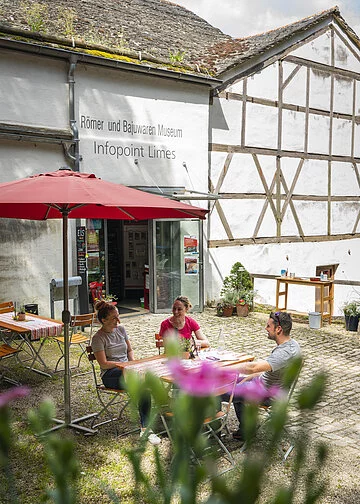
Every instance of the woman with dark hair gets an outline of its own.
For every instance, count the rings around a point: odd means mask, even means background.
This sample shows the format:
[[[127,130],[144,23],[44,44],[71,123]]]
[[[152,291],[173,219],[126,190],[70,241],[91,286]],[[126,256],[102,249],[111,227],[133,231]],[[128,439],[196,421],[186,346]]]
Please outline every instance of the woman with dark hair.
[[[190,344],[193,339],[193,332],[195,336],[194,342],[197,347],[204,348],[209,346],[209,342],[202,332],[199,324],[192,318],[187,315],[188,310],[192,307],[190,300],[187,296],[178,296],[174,301],[172,308],[173,315],[162,322],[159,333],[161,337],[165,337],[169,334],[176,332],[180,338],[184,338]]]
[[[96,303],[95,308],[101,327],[92,338],[92,349],[101,369],[101,376],[103,384],[108,388],[120,389],[125,388],[122,369],[118,364],[124,362],[134,360],[134,356],[130,341],[123,325],[120,325],[120,317],[117,308],[113,304],[101,300]],[[145,432],[151,406],[151,400],[149,396],[144,396],[139,403],[139,410],[141,427],[140,436]],[[161,440],[157,435],[150,431],[148,437],[148,441],[152,444],[159,444]]]

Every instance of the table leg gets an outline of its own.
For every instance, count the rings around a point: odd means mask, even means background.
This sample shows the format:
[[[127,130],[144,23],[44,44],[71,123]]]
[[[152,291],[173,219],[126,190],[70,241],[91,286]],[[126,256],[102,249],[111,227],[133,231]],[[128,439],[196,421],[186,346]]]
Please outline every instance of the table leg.
[[[276,296],[276,311],[286,311],[287,307],[288,291],[288,285],[286,281],[285,282],[280,279],[277,279]],[[280,297],[284,297],[284,306],[280,308],[279,303]],[[284,290],[280,291],[281,286],[282,282],[284,285]]]
[[[324,285],[322,284],[320,284],[320,305],[321,323],[321,327],[323,327],[324,321]]]
[[[52,377],[52,375],[46,364],[40,355],[42,349],[46,339],[45,338],[40,341],[40,345],[38,350],[34,347],[32,341],[25,336],[21,336],[21,340],[18,348],[22,350],[27,356],[25,358],[21,358],[21,353],[17,354],[18,361],[26,368],[39,374],[46,375],[44,376]],[[37,362],[44,370],[38,369],[34,366]]]

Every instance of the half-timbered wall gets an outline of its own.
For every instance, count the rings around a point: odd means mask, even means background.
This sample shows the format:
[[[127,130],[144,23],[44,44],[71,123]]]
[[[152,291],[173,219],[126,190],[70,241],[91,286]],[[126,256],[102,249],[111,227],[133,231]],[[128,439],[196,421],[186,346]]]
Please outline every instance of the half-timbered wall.
[[[292,268],[298,274],[314,276],[316,264],[340,263],[339,276],[346,256],[349,257],[360,236],[360,60],[359,51],[338,26],[332,25],[305,42],[288,49],[279,60],[273,62],[259,72],[240,78],[214,96],[210,112],[212,128],[210,142],[211,158],[210,177],[210,190],[221,197],[212,206],[208,235],[212,268],[219,273],[213,285],[208,285],[208,296],[215,298],[222,279],[235,261],[241,260],[251,272],[276,274],[287,265],[285,257],[292,257]],[[275,284],[263,290],[263,300],[274,302]],[[354,278],[354,270],[343,272],[345,278]]]

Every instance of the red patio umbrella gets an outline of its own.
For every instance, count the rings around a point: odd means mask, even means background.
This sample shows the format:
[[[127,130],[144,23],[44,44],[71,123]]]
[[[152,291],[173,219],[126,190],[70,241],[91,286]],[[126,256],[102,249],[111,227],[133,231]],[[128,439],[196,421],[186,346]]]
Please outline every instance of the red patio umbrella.
[[[69,305],[68,270],[68,218],[79,218],[135,220],[166,218],[197,218],[204,219],[208,210],[199,208],[163,197],[102,180],[93,174],[74,172],[69,169],[61,169],[57,171],[35,175],[30,177],[0,184],[0,217],[34,220],[63,219],[63,263],[64,303],[62,315],[62,320],[64,324],[64,342],[65,364],[64,387],[65,420],[56,420],[59,424],[85,431],[90,430],[77,424],[86,417],[72,421],[71,414],[70,383],[69,348],[69,324],[70,320]]]

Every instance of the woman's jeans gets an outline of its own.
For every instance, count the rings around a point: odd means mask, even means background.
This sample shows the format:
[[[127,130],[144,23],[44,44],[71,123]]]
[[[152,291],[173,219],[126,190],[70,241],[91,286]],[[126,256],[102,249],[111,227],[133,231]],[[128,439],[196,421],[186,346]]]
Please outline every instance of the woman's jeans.
[[[106,388],[121,389],[126,389],[123,377],[123,373],[122,369],[115,367],[106,371],[102,377],[102,382]],[[150,394],[144,392],[140,399],[138,407],[139,411],[141,427],[146,427],[148,422],[151,405],[151,399]]]

